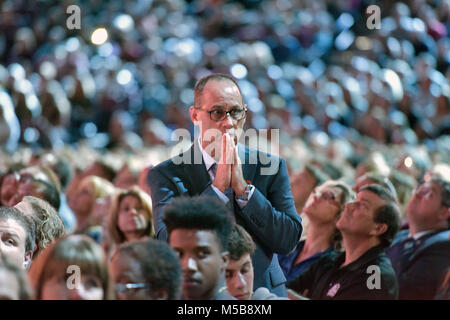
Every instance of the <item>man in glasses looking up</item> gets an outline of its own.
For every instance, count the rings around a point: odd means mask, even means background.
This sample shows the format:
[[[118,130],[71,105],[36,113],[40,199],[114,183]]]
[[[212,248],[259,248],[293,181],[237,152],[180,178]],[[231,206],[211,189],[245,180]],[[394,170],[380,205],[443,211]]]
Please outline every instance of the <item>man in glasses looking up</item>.
[[[256,242],[257,248],[253,258],[255,269],[254,288],[265,287],[278,296],[286,296],[285,285],[285,278],[278,263],[277,253],[287,254],[297,245],[302,230],[301,221],[296,212],[292,195],[285,161],[275,156],[251,149],[238,143],[246,119],[247,109],[237,82],[231,76],[223,74],[211,74],[199,80],[194,87],[194,105],[190,107],[190,115],[194,124],[199,127],[200,137],[194,140],[191,148],[181,155],[168,160],[153,168],[148,175],[148,183],[150,187],[153,205],[155,231],[158,239],[167,239],[167,230],[163,221],[165,208],[175,197],[184,196],[206,195],[221,199],[228,207],[232,213],[232,219],[245,228]]]
[[[390,192],[380,186],[372,184],[361,188],[358,193],[355,201],[346,203],[343,211],[336,225],[342,234],[345,252],[333,251],[326,253],[295,280],[288,282],[288,287],[301,295],[310,299],[357,300],[369,300],[376,299],[389,300],[398,298],[398,287],[397,278],[390,261],[384,251],[391,243],[399,227],[399,212],[397,204]]]

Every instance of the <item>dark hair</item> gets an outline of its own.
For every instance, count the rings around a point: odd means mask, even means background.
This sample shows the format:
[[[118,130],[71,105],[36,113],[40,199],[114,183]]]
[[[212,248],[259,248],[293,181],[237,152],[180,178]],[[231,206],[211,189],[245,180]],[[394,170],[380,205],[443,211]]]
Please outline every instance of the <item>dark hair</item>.
[[[450,208],[450,182],[440,178],[433,177],[430,181],[437,184],[441,187],[442,190],[441,195],[442,200],[441,201],[441,205]],[[449,227],[450,225],[450,216],[447,220],[447,223]]]
[[[322,156],[315,156],[312,162],[310,162],[320,168],[323,172],[331,178],[331,179],[336,180],[342,177],[342,170],[336,165],[329,160],[325,158]]]
[[[55,155],[56,159],[55,163],[51,165],[50,164],[50,169],[52,169],[57,175],[60,180],[61,188],[64,190],[67,186],[73,175],[73,171],[69,164],[69,162],[63,158]]]
[[[393,197],[398,202],[398,198],[397,191],[394,185],[389,178],[377,172],[368,172],[362,176],[365,178],[373,181],[377,184],[381,186],[391,193]]]
[[[313,176],[315,180],[315,184],[314,187],[316,187],[324,183],[325,181],[329,180],[329,177],[328,176],[323,170],[316,166],[311,164],[307,164],[306,166],[305,164],[305,170],[306,170]]]
[[[228,241],[228,250],[230,254],[230,260],[239,260],[243,255],[248,253],[251,257],[252,256],[256,248],[254,241],[250,235],[242,226],[235,224],[232,231]]]
[[[37,182],[43,185],[44,187],[42,194],[42,199],[46,201],[50,204],[57,210],[59,210],[60,206],[60,197],[59,193],[54,185],[51,184],[46,181],[40,179],[32,178],[32,182]]]
[[[441,197],[442,198],[441,203],[442,205],[448,208],[450,207],[450,182],[440,178],[433,177],[430,181],[437,184],[441,187],[442,190]]]
[[[151,286],[151,291],[157,291],[160,289],[168,289],[168,299],[171,300],[179,299],[181,294],[182,273],[180,263],[176,254],[170,246],[166,242],[152,239],[145,240],[140,240],[124,243],[118,247],[111,260],[118,255],[127,255],[135,259],[139,264],[141,268],[142,275]]]
[[[363,187],[360,191],[369,191],[375,194],[387,202],[387,203],[381,206],[375,210],[374,215],[374,222],[388,225],[387,226],[387,229],[383,234],[379,235],[380,244],[385,248],[389,247],[398,231],[400,227],[400,212],[396,201],[391,193],[380,185],[371,184]]]
[[[0,270],[3,269],[7,272],[14,276],[17,281],[19,286],[18,299],[21,300],[32,300],[33,296],[33,291],[30,284],[26,271],[22,268],[17,265],[10,262],[4,256],[0,254]]]
[[[97,166],[102,171],[99,176],[100,177],[105,179],[111,182],[113,181],[116,175],[116,171],[109,165],[99,160],[96,160],[95,162],[90,165],[87,169],[88,170],[93,168],[91,167]]]
[[[194,104],[195,108],[200,108],[201,106],[201,98],[203,91],[204,88],[208,82],[213,80],[218,81],[226,81],[226,80],[230,81],[235,84],[238,89],[240,94],[241,94],[242,102],[243,104],[243,100],[242,93],[236,80],[231,76],[226,74],[218,73],[214,73],[203,77],[197,81],[194,87]]]
[[[177,198],[166,208],[164,222],[166,225],[168,231],[169,237],[171,232],[176,229],[193,229],[214,231],[219,239],[219,243],[223,251],[227,250],[228,239],[232,229],[232,224],[227,207],[219,200],[212,197],[200,196],[196,196],[194,197],[181,197]]]
[[[22,226],[26,233],[25,250],[26,252],[34,250],[35,241],[36,237],[35,232],[35,226],[34,221],[30,218],[24,215],[21,211],[14,207],[9,207],[5,206],[0,208],[0,220],[4,221],[8,219],[12,219]]]
[[[359,192],[364,191],[369,191],[376,194],[378,196],[384,200],[389,202],[393,202],[397,205],[397,200],[391,192],[385,188],[380,185],[374,184],[370,184],[363,187],[359,190]]]

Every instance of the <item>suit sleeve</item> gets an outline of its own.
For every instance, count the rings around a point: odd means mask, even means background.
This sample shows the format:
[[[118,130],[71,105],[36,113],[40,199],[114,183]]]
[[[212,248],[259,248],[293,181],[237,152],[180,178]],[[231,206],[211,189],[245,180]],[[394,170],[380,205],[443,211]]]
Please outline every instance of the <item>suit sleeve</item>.
[[[284,159],[280,159],[279,169],[269,183],[267,193],[267,197],[256,188],[247,205],[241,210],[241,214],[252,234],[258,238],[259,242],[276,253],[286,255],[294,249],[300,238],[302,230],[301,220],[296,211],[290,187],[288,174]]]

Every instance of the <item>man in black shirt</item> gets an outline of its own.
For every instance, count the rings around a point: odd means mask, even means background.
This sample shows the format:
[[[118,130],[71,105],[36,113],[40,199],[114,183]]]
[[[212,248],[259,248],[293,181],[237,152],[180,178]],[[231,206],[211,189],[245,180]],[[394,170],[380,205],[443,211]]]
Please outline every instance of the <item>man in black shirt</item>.
[[[399,227],[399,212],[395,200],[389,192],[380,186],[376,185],[368,185],[360,190],[355,201],[347,204],[340,218],[337,222],[337,227],[342,233],[345,252],[334,252],[327,253],[298,278],[288,283],[287,287],[310,299],[398,299],[398,286],[396,276],[391,264],[383,249],[389,246]],[[291,293],[291,299],[296,293]]]

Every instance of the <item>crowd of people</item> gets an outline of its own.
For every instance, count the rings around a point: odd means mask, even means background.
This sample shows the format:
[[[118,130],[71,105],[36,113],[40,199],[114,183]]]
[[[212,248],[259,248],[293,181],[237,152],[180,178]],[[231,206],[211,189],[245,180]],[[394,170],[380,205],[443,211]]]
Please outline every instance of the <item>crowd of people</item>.
[[[310,1],[268,0],[217,1],[149,0],[114,2],[81,1],[81,30],[66,28],[68,1],[35,2],[5,1],[1,4],[0,71],[0,297],[10,299],[388,299],[450,299],[450,37],[450,4],[443,0],[380,1],[381,29],[367,29],[366,1]],[[239,131],[269,129],[258,137],[256,163],[244,162],[254,155],[246,148],[238,149]],[[92,32],[104,25],[109,38],[99,46],[91,43]],[[271,175],[258,173],[268,164],[261,160],[266,151],[277,168]],[[174,163],[171,159],[180,153],[202,159],[199,163]],[[217,149],[207,147],[206,131],[218,130]],[[179,144],[179,129],[195,137]]]

